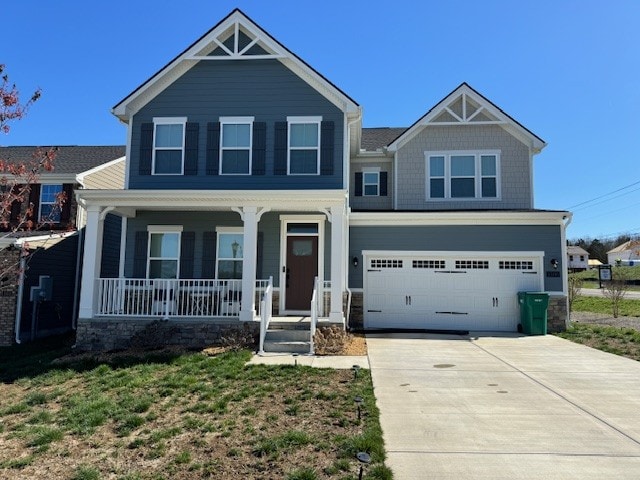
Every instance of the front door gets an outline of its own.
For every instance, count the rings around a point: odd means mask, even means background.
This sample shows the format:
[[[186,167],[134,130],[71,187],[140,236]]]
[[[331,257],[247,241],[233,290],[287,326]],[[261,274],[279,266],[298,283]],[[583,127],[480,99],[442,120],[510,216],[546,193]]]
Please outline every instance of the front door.
[[[285,286],[286,290],[285,297],[285,309],[291,311],[309,311],[313,288],[313,283],[316,276],[318,276],[318,236],[287,236],[287,248],[285,272]]]

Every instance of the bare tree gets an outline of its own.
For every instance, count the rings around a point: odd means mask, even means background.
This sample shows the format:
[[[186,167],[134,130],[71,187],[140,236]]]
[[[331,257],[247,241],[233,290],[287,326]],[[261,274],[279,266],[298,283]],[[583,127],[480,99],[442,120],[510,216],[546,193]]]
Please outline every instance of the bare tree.
[[[573,275],[570,275],[568,282],[568,292],[569,312],[573,312],[573,304],[577,296],[579,296],[583,284],[583,280]]]
[[[50,218],[37,218],[34,214],[34,205],[28,202],[33,184],[39,183],[40,173],[53,171],[57,148],[36,148],[29,159],[19,158],[0,158],[0,228],[4,231],[0,235],[0,239],[13,236],[18,232],[36,230],[50,224]],[[5,65],[0,64],[0,133],[9,134],[12,122],[23,119],[28,110],[41,96],[41,90],[37,89],[25,102],[21,102],[19,90],[5,72]],[[13,286],[17,282],[20,272],[20,258],[29,257],[28,244],[23,243],[22,250],[16,261],[16,255],[8,255],[0,261],[0,288]],[[56,198],[54,210],[59,209],[66,200],[64,192]]]
[[[629,284],[627,282],[627,277],[623,270],[615,268],[612,273],[612,280],[604,284],[603,291],[604,296],[610,300],[612,309],[613,317],[616,318],[619,316],[620,305],[625,295],[629,288]]]

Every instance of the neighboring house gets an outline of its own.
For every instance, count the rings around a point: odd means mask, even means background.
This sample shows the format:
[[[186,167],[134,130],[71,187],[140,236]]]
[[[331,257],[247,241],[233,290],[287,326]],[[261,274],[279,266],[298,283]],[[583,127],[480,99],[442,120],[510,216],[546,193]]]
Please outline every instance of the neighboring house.
[[[29,199],[22,204],[14,204],[11,209],[9,223],[0,234],[0,262],[22,262],[22,274],[17,285],[13,285],[13,280],[8,278],[0,291],[0,346],[10,345],[15,341],[29,340],[70,330],[75,327],[79,288],[81,230],[85,221],[84,211],[78,208],[74,192],[83,188],[98,188],[121,189],[124,184],[124,146],[64,146],[58,148],[53,172],[42,172],[31,187]],[[28,162],[36,147],[0,147],[0,158],[17,163]],[[25,230],[19,219],[26,215],[29,204],[34,206],[30,217],[33,222],[40,225],[35,230]],[[61,208],[55,206],[55,199],[59,192],[66,192],[66,200]],[[32,289],[38,289],[43,295],[32,300]],[[22,257],[21,252],[30,253]],[[107,227],[109,233],[113,228]]]
[[[588,262],[588,268],[591,269],[597,269],[601,264],[602,266],[602,262],[597,259],[589,259]]]
[[[607,252],[608,263],[611,265],[620,265],[631,266],[640,264],[640,240],[631,240],[622,244]]]
[[[589,255],[587,251],[582,248],[578,246],[571,246],[571,245],[567,247],[567,252],[568,260],[567,264],[570,271],[581,271],[589,269]]]
[[[533,158],[546,143],[467,84],[460,85],[408,128],[363,128],[360,105],[236,9],[115,106],[112,113],[128,126],[126,190],[82,190],[77,197],[87,212],[87,231],[77,341],[81,348],[117,348],[163,325],[173,340],[194,345],[216,340],[226,331],[245,327],[256,332],[274,315],[318,315],[321,322],[368,329],[401,328],[516,331],[519,323],[517,291],[547,291],[551,294],[550,329],[564,329],[567,313],[565,224],[571,218],[570,212],[535,210],[533,199]],[[101,260],[103,219],[107,213],[120,216],[123,227],[116,270],[107,273]],[[169,319],[149,330],[150,321]]]

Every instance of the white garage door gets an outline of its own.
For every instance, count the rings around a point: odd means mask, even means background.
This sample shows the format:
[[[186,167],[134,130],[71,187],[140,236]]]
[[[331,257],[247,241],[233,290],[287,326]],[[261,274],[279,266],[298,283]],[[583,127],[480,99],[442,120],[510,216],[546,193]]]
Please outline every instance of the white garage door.
[[[471,254],[450,252],[403,253],[399,252],[363,252],[365,264],[364,291],[364,328],[401,328],[490,331],[516,331],[520,316],[517,295],[518,291],[542,291],[543,279],[541,270],[542,254],[534,253],[521,254],[513,252],[476,252]]]

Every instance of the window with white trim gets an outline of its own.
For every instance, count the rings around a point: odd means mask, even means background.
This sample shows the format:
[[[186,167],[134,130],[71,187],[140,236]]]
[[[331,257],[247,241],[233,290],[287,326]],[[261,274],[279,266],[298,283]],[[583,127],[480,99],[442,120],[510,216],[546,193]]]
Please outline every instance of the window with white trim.
[[[59,223],[61,218],[61,206],[58,201],[59,196],[63,190],[63,186],[60,184],[41,184],[40,198],[39,215],[40,222],[49,223]]]
[[[180,253],[181,227],[163,226],[148,226],[149,235],[148,252],[147,277],[152,279],[156,278],[165,279],[175,279],[179,278],[179,263]]]
[[[234,227],[217,227],[217,237],[216,278],[221,279],[241,279],[243,267],[243,229]]]
[[[320,129],[322,117],[287,117],[288,127],[288,174],[293,175],[318,175],[320,168]]]
[[[364,170],[362,174],[362,181],[363,183],[362,188],[363,196],[380,196],[380,171],[368,171]]]
[[[156,175],[162,175],[183,174],[184,156],[185,127],[187,119],[183,117],[177,118],[168,117],[170,118],[154,118],[153,167],[152,172]]]
[[[448,199],[498,199],[500,195],[499,188],[499,173],[500,153],[495,151],[479,152],[425,152],[427,179],[426,184],[427,200]]]
[[[251,173],[253,125],[254,117],[220,117],[221,136],[220,161],[220,175],[247,175]]]

